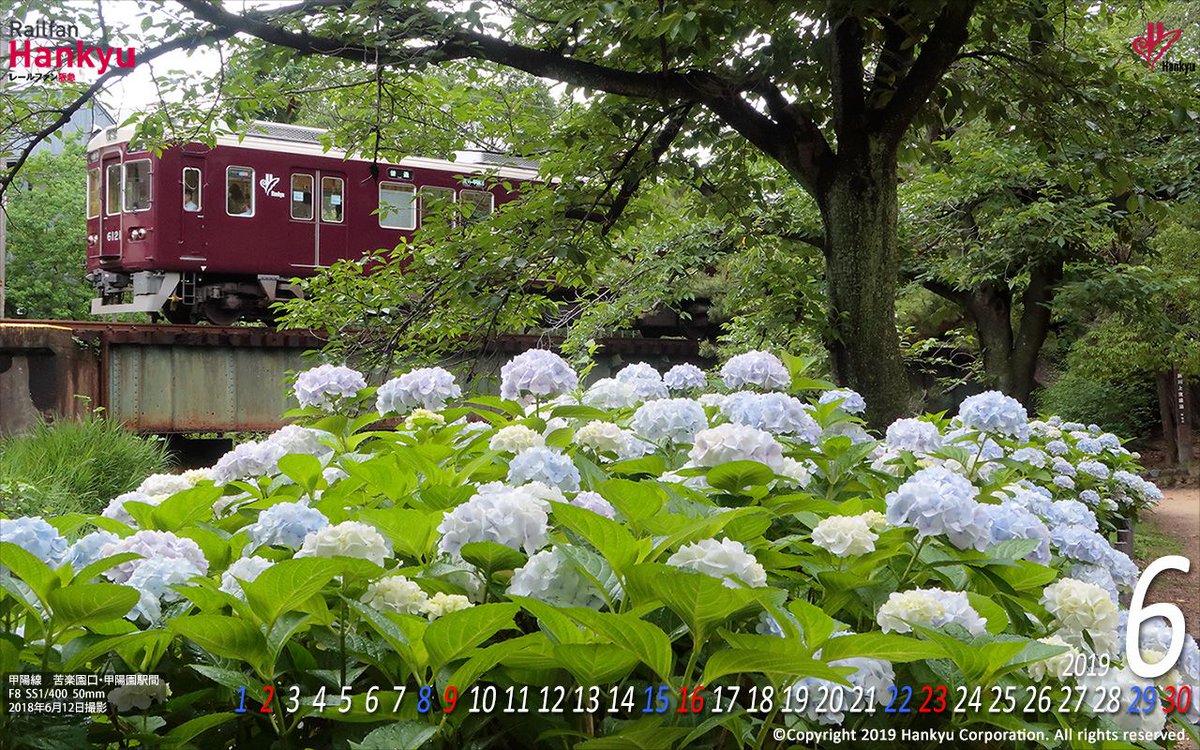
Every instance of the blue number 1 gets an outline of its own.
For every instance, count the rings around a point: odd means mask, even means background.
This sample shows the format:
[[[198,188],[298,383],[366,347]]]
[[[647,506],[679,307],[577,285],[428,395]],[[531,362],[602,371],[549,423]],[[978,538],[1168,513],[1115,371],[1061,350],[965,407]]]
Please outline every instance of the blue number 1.
[[[239,705],[237,709],[235,709],[235,713],[246,713],[246,709],[244,705],[245,701],[246,688],[247,687],[243,686],[239,688]]]

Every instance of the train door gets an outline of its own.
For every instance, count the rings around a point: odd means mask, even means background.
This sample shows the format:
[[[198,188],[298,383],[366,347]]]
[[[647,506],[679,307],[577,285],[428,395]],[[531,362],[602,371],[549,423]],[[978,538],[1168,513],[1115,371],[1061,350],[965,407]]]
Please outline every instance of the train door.
[[[317,265],[327,266],[347,257],[347,215],[346,211],[347,183],[344,173],[319,170],[315,173],[319,198],[316,207],[316,249]]]
[[[123,247],[122,201],[123,186],[122,179],[123,171],[119,152],[114,151],[104,155],[101,164],[101,171],[103,182],[103,197],[101,210],[99,239],[100,249],[99,254],[102,260],[121,258]]]
[[[205,229],[205,215],[212,207],[207,204],[211,197],[206,195],[207,177],[204,158],[186,155],[182,157],[181,186],[181,200],[179,206],[181,212],[179,246],[181,260],[206,261],[208,254],[208,241]],[[219,211],[219,203],[215,206]]]
[[[290,172],[288,193],[289,209],[289,217],[287,234],[288,260],[291,266],[299,268],[312,268],[319,265],[317,254],[317,235],[318,227],[315,208],[316,192],[316,171]]]

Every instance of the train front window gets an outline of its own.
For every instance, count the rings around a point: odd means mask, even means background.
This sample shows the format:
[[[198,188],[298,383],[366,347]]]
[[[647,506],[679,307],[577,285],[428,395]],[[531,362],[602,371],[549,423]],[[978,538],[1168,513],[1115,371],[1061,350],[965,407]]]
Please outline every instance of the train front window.
[[[188,167],[183,169],[183,209],[188,212],[198,212],[202,209],[201,186],[201,171],[197,168]]]
[[[464,189],[459,192],[464,221],[469,223],[484,220],[493,211],[494,197],[490,191],[472,190]]]
[[[381,227],[388,228],[410,230],[416,228],[416,190],[413,185],[390,182],[380,182],[379,187],[379,222]]]
[[[229,216],[244,217],[252,217],[254,213],[254,170],[250,168],[232,166],[227,168],[226,182],[227,204],[226,209]]]
[[[97,167],[88,170],[87,177],[87,219],[95,218],[99,215],[101,208],[101,192],[100,169]]]
[[[151,205],[151,180],[150,161],[144,159],[127,162],[124,166],[124,211],[133,212],[148,210]]]
[[[344,184],[342,178],[324,177],[321,180],[321,207],[320,218],[321,222],[339,223],[343,221],[344,213],[343,190]]]
[[[110,216],[121,213],[121,182],[122,168],[120,163],[107,165],[105,174],[106,180],[105,207],[105,213]]]
[[[420,218],[423,226],[430,216],[438,215],[449,211],[455,200],[455,192],[452,188],[448,188],[427,185],[420,187]],[[452,221],[452,217],[446,219]]]
[[[313,218],[313,176],[305,174],[292,174],[291,181],[290,215],[292,219],[308,221]]]

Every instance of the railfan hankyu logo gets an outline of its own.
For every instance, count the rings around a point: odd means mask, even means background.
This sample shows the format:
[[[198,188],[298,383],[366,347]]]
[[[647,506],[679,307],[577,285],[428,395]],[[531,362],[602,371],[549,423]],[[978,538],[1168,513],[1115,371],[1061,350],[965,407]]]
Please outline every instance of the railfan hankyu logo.
[[[1182,36],[1183,29],[1166,30],[1163,22],[1152,22],[1147,24],[1147,30],[1145,35],[1136,37],[1131,41],[1132,50],[1141,57],[1151,71],[1155,69],[1161,59]],[[1178,63],[1178,68],[1168,63],[1164,65],[1164,70],[1185,70],[1184,66],[1190,66],[1194,71],[1195,63]]]
[[[80,39],[77,24],[41,18],[31,22],[26,19],[11,18],[3,24],[3,36],[7,37],[5,46],[8,58],[6,76],[10,80],[56,80],[62,82],[74,82],[77,74],[86,79],[102,75],[114,68],[133,68],[136,63],[136,51],[134,47],[119,48],[92,45]]]

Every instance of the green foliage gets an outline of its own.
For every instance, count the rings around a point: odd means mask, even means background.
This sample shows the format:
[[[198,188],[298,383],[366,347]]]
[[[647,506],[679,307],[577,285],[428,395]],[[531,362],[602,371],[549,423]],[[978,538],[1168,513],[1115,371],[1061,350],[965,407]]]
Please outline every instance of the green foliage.
[[[84,279],[85,237],[85,194],[86,166],[83,143],[70,142],[59,155],[43,152],[31,157],[14,189],[7,194],[7,293],[6,300],[7,316],[37,319],[86,319],[90,314],[91,289]]]
[[[1038,393],[1038,411],[1062,415],[1066,419],[1101,425],[1102,429],[1141,439],[1148,438],[1158,421],[1158,404],[1156,387],[1152,376],[1144,372],[1130,372],[1117,366],[1105,371],[1097,372],[1104,366],[1068,364],[1068,369]],[[1080,344],[1073,349],[1069,363],[1076,363],[1081,359],[1090,355],[1099,358],[1104,354],[1099,347]],[[1116,365],[1114,356],[1100,362]],[[1108,351],[1112,356],[1118,352]]]
[[[108,501],[120,494],[135,489],[147,475],[165,471],[170,463],[168,453],[159,439],[141,437],[124,429],[119,423],[99,416],[91,416],[79,421],[60,421],[52,424],[40,423],[26,433],[0,439],[0,511],[10,516],[53,513],[62,514],[73,512],[98,513]]]

